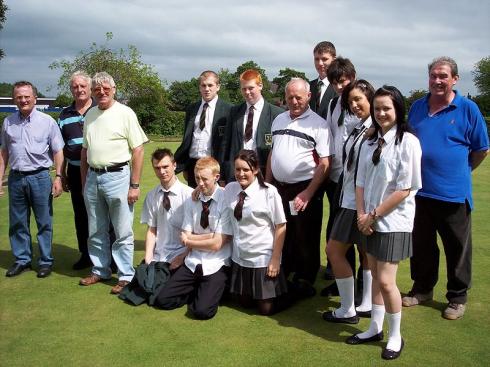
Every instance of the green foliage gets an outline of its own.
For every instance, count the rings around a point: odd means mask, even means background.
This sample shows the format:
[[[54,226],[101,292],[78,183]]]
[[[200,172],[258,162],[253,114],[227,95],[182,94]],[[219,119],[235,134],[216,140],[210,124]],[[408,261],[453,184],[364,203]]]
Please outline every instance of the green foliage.
[[[190,104],[195,102],[201,99],[198,85],[199,83],[197,78],[192,78],[191,80],[185,81],[176,81],[172,82],[169,88],[169,92],[170,108],[175,111],[185,111]]]
[[[478,106],[481,112],[484,116],[490,116],[490,95],[481,95],[477,96],[471,98]]]
[[[12,96],[12,92],[14,85],[10,83],[0,83],[0,96],[5,97],[10,97]],[[37,96],[40,97],[45,97],[45,95],[38,91]]]
[[[277,86],[277,89],[274,96],[278,97],[281,101],[285,101],[285,86],[292,78],[296,77],[301,78],[305,80],[308,80],[305,73],[286,67],[285,69],[281,69],[278,76],[273,79],[273,83]]]
[[[68,106],[72,103],[73,99],[71,96],[64,94],[59,94],[56,99],[53,105],[55,106],[53,107],[59,107],[63,108]]]
[[[423,89],[414,89],[416,90],[412,90],[409,92],[409,96],[405,98],[406,109],[407,111],[408,112],[412,104],[417,100],[425,96],[428,92],[427,90]]]
[[[6,13],[8,9],[7,5],[5,3],[4,5],[4,0],[0,0],[0,30],[4,29],[3,28],[3,25],[6,20]],[[4,51],[0,47],[0,59],[2,59],[5,55]]]
[[[153,103],[158,104],[165,104],[167,96],[162,82],[153,67],[142,62],[140,53],[136,47],[132,45],[128,45],[127,49],[114,50],[109,47],[109,43],[114,36],[109,31],[106,35],[106,42],[102,46],[94,42],[88,50],[82,50],[73,61],[67,60],[58,60],[51,63],[49,67],[53,70],[60,69],[62,73],[58,81],[57,87],[62,94],[69,94],[69,81],[72,73],[78,70],[82,70],[93,76],[96,72],[106,71],[115,79],[117,97],[121,100],[130,102],[142,96],[152,96]]]
[[[474,82],[481,95],[490,96],[490,56],[486,56],[488,57],[483,58],[475,64],[475,68],[472,72]]]

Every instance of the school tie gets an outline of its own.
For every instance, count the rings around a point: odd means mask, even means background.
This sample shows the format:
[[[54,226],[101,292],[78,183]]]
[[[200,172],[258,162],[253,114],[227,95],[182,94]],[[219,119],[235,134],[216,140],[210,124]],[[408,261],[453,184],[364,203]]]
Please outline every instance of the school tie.
[[[244,141],[247,142],[252,138],[253,123],[254,111],[254,107],[252,104],[249,109],[249,111],[247,119],[247,123],[245,128]]]
[[[234,210],[234,215],[235,217],[239,222],[242,218],[242,213],[245,197],[248,195],[243,191],[242,191],[238,194],[239,198],[239,199],[236,206]]]
[[[316,106],[316,111],[318,111],[321,103],[321,97],[322,87],[324,84],[322,80],[319,80],[317,86]]]
[[[338,119],[337,123],[339,127],[343,125],[345,114],[345,112],[343,108],[341,108],[341,112]]]
[[[205,127],[206,111],[208,107],[208,102],[204,103],[200,117],[199,123],[199,127],[201,131],[204,130]]]
[[[379,163],[382,150],[382,146],[384,142],[384,139],[380,137],[378,139],[378,145],[374,152],[373,151],[372,160],[373,164],[376,165]]]
[[[163,207],[167,212],[171,208],[171,204],[169,198],[169,191],[164,191],[164,194],[162,202]]]
[[[202,208],[200,220],[200,224],[203,229],[206,229],[209,225],[209,212],[210,212],[209,208],[212,199],[211,199],[207,201],[201,201],[202,205]]]

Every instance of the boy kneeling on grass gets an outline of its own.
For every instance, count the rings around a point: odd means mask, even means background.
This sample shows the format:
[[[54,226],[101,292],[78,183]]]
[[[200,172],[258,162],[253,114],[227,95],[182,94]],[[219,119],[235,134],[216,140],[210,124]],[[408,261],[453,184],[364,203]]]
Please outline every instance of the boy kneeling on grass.
[[[224,196],[224,190],[218,184],[220,167],[217,161],[211,157],[203,157],[197,161],[194,170],[196,182],[199,189],[199,200],[194,201],[190,197],[184,204],[184,218],[182,226],[181,241],[190,251],[184,261],[184,265],[177,270],[159,293],[155,301],[155,306],[167,310],[175,309],[188,303],[188,308],[195,318],[204,320],[214,317],[217,312],[219,303],[224,292],[229,271],[231,248],[227,236],[221,233],[221,214],[223,210]]]

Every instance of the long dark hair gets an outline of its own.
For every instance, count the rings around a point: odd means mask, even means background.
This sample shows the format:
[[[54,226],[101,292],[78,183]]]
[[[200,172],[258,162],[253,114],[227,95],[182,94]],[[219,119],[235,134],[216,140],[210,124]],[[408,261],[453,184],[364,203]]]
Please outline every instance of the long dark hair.
[[[375,118],[374,109],[374,101],[377,97],[386,96],[390,97],[393,103],[396,115],[396,136],[395,145],[401,142],[403,138],[403,133],[411,131],[410,126],[408,122],[405,117],[405,105],[403,96],[397,88],[393,86],[384,85],[375,92],[370,108],[372,121],[375,123],[373,125],[375,130],[370,139],[371,140],[378,140],[378,133],[381,129],[378,123]]]
[[[371,106],[372,101],[375,91],[372,85],[367,81],[363,79],[359,79],[352,82],[345,87],[342,93],[341,104],[342,109],[348,111],[353,116],[353,112],[351,111],[348,99],[350,92],[355,89],[359,89],[366,97]]]
[[[245,161],[248,165],[252,171],[257,170],[258,171],[256,176],[260,186],[266,188],[268,187],[265,183],[264,178],[260,169],[258,161],[258,157],[255,151],[253,150],[241,149],[235,157],[234,160],[235,161],[238,159]]]

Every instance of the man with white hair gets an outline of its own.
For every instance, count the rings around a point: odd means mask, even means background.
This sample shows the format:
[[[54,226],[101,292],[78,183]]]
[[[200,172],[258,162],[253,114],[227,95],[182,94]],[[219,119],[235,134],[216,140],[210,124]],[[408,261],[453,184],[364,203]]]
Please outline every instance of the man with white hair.
[[[114,100],[116,88],[113,78],[105,71],[95,74],[92,80],[92,91],[97,103],[97,108],[93,108],[87,113],[83,133],[83,147],[81,153],[81,166],[82,182],[89,223],[89,253],[93,264],[92,273],[87,277],[80,280],[80,285],[88,286],[111,278],[111,250],[108,232],[110,219],[113,225],[116,239],[112,246],[112,255],[117,266],[119,282],[111,289],[111,294],[119,294],[134,276],[133,260],[134,248],[134,237],[132,228],[134,203],[138,200],[140,193],[139,184],[143,162],[144,149],[143,144],[148,140],[140,125],[134,112],[128,107]]]
[[[288,223],[283,252],[283,264],[286,275],[294,272],[293,283],[293,290],[299,298],[313,296],[316,292],[313,286],[320,264],[320,242],[323,206],[321,185],[327,177],[333,148],[331,141],[330,132],[326,125],[325,120],[310,109],[309,104],[311,96],[309,83],[300,78],[293,78],[286,86],[286,102],[289,110],[277,116],[272,125],[272,149],[268,159],[266,180],[276,185],[281,196]]]
[[[71,105],[63,109],[59,117],[58,123],[65,143],[64,150],[64,160],[61,172],[62,176],[63,187],[65,191],[70,191],[74,217],[78,246],[81,255],[79,260],[73,266],[74,271],[86,268],[92,265],[89,255],[87,243],[88,237],[88,222],[86,209],[82,192],[81,176],[80,171],[81,154],[83,137],[83,127],[88,110],[97,104],[91,99],[91,79],[89,75],[82,71],[77,71],[70,77],[70,90],[74,99]]]

